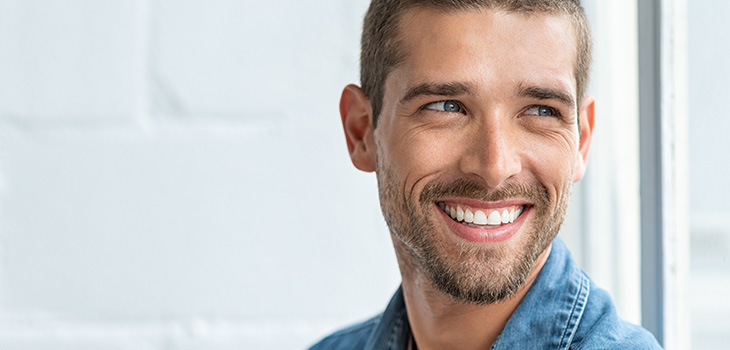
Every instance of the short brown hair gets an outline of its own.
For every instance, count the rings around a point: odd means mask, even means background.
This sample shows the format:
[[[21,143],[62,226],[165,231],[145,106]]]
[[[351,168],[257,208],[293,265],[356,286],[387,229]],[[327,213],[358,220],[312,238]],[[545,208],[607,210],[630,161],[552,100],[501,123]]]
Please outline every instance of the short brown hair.
[[[574,68],[577,90],[577,97],[579,101],[584,97],[588,83],[592,51],[592,41],[586,16],[579,0],[372,0],[365,17],[361,45],[361,87],[370,101],[373,112],[373,125],[376,126],[378,117],[382,111],[382,106],[384,95],[384,83],[389,73],[404,59],[405,55],[398,42],[398,32],[400,19],[407,10],[415,8],[429,8],[447,11],[457,11],[487,9],[494,9],[517,13],[541,13],[566,15],[570,17],[575,28],[577,39],[577,55]]]

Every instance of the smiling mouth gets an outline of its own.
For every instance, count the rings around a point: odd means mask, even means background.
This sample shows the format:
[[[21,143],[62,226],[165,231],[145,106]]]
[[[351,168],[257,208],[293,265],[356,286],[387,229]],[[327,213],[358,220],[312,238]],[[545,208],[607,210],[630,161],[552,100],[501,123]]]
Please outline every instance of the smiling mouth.
[[[438,202],[439,208],[456,222],[467,226],[486,229],[495,228],[512,223],[519,218],[525,209],[525,205],[508,207],[488,210],[474,209],[465,206],[457,205],[450,205],[443,202]]]

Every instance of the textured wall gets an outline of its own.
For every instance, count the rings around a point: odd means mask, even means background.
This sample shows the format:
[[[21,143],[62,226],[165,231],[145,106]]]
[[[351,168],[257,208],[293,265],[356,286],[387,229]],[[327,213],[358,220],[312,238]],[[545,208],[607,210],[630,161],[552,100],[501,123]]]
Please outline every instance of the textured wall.
[[[387,232],[379,211],[374,176],[357,172],[349,162],[336,108],[342,86],[357,79],[359,30],[367,1],[352,1],[124,0],[0,1],[0,349],[269,349],[302,348],[336,326],[369,316],[383,308],[399,279]]]

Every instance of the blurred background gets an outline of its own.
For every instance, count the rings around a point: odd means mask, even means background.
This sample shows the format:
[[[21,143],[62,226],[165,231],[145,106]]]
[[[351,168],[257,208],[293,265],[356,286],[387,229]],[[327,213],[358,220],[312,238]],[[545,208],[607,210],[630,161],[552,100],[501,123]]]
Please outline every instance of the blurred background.
[[[359,35],[368,0],[277,1],[219,0],[0,0],[0,349],[167,349],[303,349],[331,331],[382,312],[400,280],[387,229],[380,213],[374,174],[359,173],[350,163],[339,122],[338,105],[341,88],[358,81]],[[597,43],[591,93],[597,96],[597,126],[587,176],[574,190],[570,211],[561,234],[581,266],[614,297],[622,317],[641,324],[641,244],[637,1],[584,1]],[[730,119],[722,117],[723,103],[729,100],[730,29],[721,25],[730,13],[730,4],[719,0],[689,3],[684,14],[687,30],[688,142],[677,144],[689,151],[689,202],[685,204],[691,241],[688,291],[693,349],[717,349],[730,342],[730,220],[727,181]]]

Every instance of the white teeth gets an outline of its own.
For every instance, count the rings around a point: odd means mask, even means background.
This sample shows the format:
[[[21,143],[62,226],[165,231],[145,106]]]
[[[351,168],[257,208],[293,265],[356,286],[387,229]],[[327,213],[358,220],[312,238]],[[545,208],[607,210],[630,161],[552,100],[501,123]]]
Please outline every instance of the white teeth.
[[[464,221],[468,223],[472,223],[474,220],[474,216],[473,212],[469,209],[468,208],[465,210],[464,217]]]
[[[505,224],[509,224],[515,221],[522,213],[524,207],[519,207],[516,209],[504,209],[501,214],[498,210],[494,210],[487,216],[483,210],[475,210],[457,205],[456,207],[452,207],[441,202],[437,204],[443,211],[453,219],[458,222],[477,225],[499,226]]]
[[[501,218],[501,216],[498,211],[492,211],[488,218],[488,225],[500,225],[502,221]]]
[[[474,216],[473,223],[479,225],[485,225],[488,223],[486,215],[483,211],[479,210],[474,211]]]

